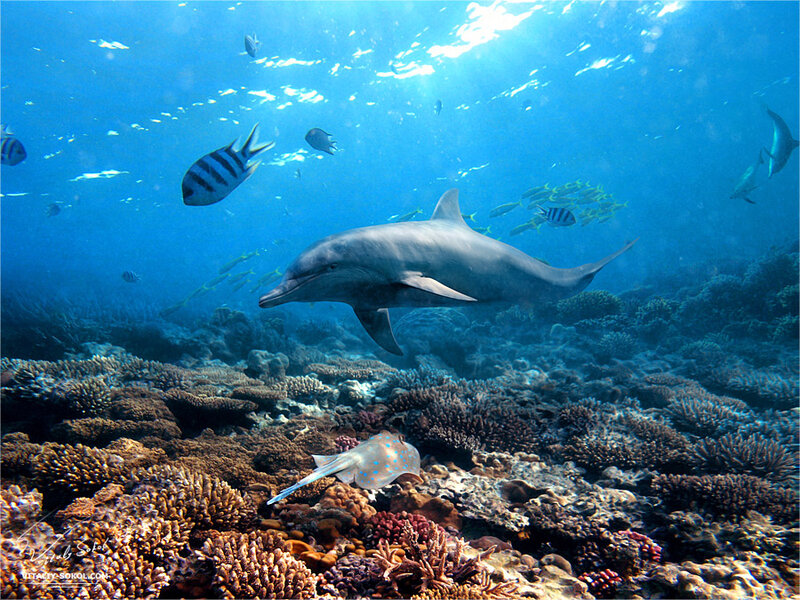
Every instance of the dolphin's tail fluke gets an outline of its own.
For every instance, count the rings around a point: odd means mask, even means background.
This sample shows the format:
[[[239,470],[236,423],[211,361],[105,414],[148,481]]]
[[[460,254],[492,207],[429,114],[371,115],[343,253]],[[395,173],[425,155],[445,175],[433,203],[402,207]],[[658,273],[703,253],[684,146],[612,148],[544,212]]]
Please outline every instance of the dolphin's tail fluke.
[[[587,287],[594,277],[603,267],[628,250],[637,242],[639,237],[625,244],[622,248],[598,261],[570,269],[563,269],[560,285],[565,288],[569,289],[571,293],[576,293],[581,291]]]

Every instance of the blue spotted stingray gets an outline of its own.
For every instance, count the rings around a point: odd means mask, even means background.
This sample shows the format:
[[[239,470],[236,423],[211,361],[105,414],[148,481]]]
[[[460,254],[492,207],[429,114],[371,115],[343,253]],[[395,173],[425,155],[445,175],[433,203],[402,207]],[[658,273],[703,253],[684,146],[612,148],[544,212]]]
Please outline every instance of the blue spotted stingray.
[[[293,485],[287,488],[268,501],[269,506],[285,498],[298,489],[323,477],[335,474],[344,483],[354,482],[360,487],[366,489],[378,489],[390,483],[402,474],[409,473],[419,476],[420,464],[420,457],[416,448],[404,441],[400,435],[383,431],[344,453],[329,456],[312,455],[317,467],[313,472]]]

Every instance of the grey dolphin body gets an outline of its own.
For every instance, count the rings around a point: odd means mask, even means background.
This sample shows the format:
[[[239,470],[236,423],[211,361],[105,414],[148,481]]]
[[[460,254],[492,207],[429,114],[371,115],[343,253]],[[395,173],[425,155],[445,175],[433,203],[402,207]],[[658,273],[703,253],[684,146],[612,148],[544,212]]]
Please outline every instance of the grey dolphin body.
[[[756,178],[760,165],[764,164],[763,155],[763,151],[760,150],[757,161],[748,167],[739,179],[730,197],[731,199],[740,198],[744,199],[747,203],[756,204],[749,197],[751,191],[757,188]]]
[[[327,237],[310,246],[289,266],[278,286],[259,299],[259,307],[267,308],[294,301],[306,302],[325,301],[343,302],[351,305],[360,321],[374,341],[390,353],[403,354],[392,332],[388,311],[390,307],[420,307],[460,305],[473,302],[528,303],[533,304],[565,298],[584,289],[603,266],[630,248],[636,240],[599,261],[569,269],[553,268],[510,246],[476,232],[466,225],[459,209],[457,189],[451,189],[441,196],[430,221],[395,223],[354,229]]]
[[[770,158],[768,166],[768,175],[770,178],[784,167],[788,160],[793,150],[798,147],[798,140],[793,139],[791,132],[783,119],[768,108],[765,109],[767,113],[773,121],[773,139],[771,148],[767,152]]]

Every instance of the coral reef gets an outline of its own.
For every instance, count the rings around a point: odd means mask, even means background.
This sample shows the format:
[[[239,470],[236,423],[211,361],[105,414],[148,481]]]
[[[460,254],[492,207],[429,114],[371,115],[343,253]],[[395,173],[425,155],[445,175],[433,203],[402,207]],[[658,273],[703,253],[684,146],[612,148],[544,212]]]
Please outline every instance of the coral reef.
[[[186,325],[165,322],[142,306],[139,319],[120,314],[92,315],[72,304],[58,318],[49,306],[8,305],[20,323],[3,313],[2,404],[0,594],[4,597],[150,598],[165,597],[428,598],[754,597],[785,598],[798,594],[798,479],[797,252],[794,248],[726,269],[709,268],[692,277],[621,293],[585,292],[534,313],[521,306],[498,313],[478,308],[399,311],[394,323],[408,353],[382,362],[370,355],[371,343],[355,323],[300,321],[290,312],[245,313],[225,306]],[[314,456],[341,453],[384,428],[404,435],[423,455],[421,476],[401,478],[375,491],[325,476],[272,506],[267,500],[314,469]],[[51,583],[69,578],[69,590]]]

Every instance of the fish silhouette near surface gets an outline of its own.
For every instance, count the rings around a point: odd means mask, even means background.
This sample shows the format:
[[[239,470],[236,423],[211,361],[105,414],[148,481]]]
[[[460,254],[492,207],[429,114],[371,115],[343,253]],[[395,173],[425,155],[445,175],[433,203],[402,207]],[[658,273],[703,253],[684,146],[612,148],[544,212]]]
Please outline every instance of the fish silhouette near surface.
[[[513,304],[526,303],[537,304],[565,298],[584,290],[603,266],[630,248],[636,241],[629,242],[618,251],[596,262],[569,269],[552,268],[508,245],[474,231],[463,220],[459,207],[457,189],[450,189],[441,197],[430,220],[385,224],[350,230],[321,239],[302,252],[287,269],[279,284],[259,300],[259,307],[269,308],[290,302],[341,301],[352,306],[359,320],[373,340],[388,352],[402,354],[392,331],[388,308],[450,306],[476,302]]]
[[[439,116],[441,112],[442,108],[442,102],[441,100],[437,100],[434,105],[434,109],[436,116]]]
[[[751,204],[756,204],[749,197],[750,193],[758,187],[756,180],[758,169],[764,163],[763,156],[763,151],[759,151],[758,158],[756,162],[748,167],[739,179],[730,197],[731,199],[740,198]]]
[[[354,483],[363,489],[376,490],[390,483],[402,474],[411,474],[419,476],[420,466],[420,457],[416,448],[403,440],[402,436],[387,431],[383,431],[344,453],[329,456],[312,455],[317,467],[313,472],[269,500],[267,504],[271,505],[282,500],[300,488],[326,476],[336,475],[343,483]]]
[[[1,147],[0,158],[0,164],[14,166],[22,162],[28,156],[23,145],[13,134],[8,128],[3,125],[0,129],[0,143]]]
[[[256,124],[240,149],[234,149],[235,141],[226,146],[204,156],[195,162],[186,173],[182,182],[182,191],[184,204],[192,206],[206,206],[220,201],[230,194],[233,190],[251,176],[261,161],[250,162],[262,152],[273,147],[275,142],[257,144],[258,124]]]
[[[244,38],[245,49],[248,55],[252,57],[252,58],[256,58],[259,49],[261,45],[257,38],[255,33],[251,36],[249,35],[245,35]]]
[[[305,137],[306,142],[314,149],[333,155],[333,150],[338,150],[336,147],[336,141],[331,139],[332,136],[321,129],[317,128],[312,128],[307,133]]]
[[[122,279],[127,283],[137,283],[142,278],[138,274],[132,271],[127,270],[122,273]]]
[[[791,154],[798,147],[799,141],[794,139],[785,121],[778,115],[766,107],[767,113],[773,122],[773,138],[771,148],[767,152],[770,158],[768,166],[768,177],[770,178],[784,167],[788,161]]]

